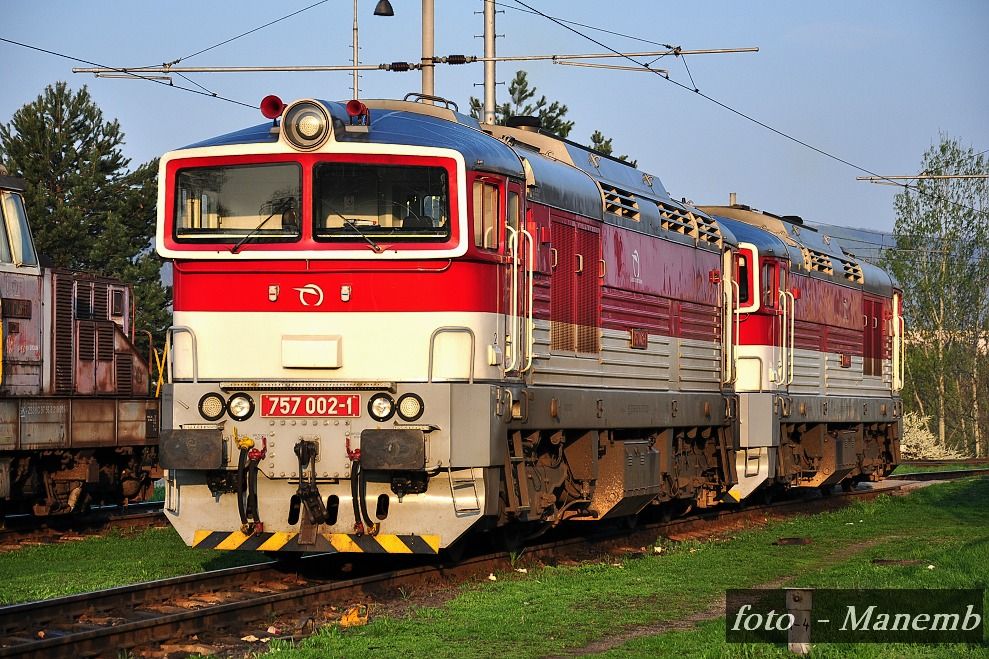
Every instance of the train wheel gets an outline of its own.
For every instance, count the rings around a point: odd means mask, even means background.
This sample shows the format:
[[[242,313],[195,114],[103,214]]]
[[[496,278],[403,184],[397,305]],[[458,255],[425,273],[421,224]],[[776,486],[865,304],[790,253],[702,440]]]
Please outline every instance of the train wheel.
[[[466,553],[468,546],[468,541],[462,537],[449,546],[440,550],[439,557],[441,562],[445,564],[457,564],[462,561]]]

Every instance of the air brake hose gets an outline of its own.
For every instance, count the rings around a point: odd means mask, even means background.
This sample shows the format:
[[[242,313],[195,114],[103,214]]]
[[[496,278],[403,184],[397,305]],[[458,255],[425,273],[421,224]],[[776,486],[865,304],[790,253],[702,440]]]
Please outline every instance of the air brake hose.
[[[362,454],[360,448],[350,449],[349,435],[346,440],[346,450],[351,463],[351,492],[355,519],[354,530],[359,535],[367,534],[373,536],[378,533],[380,526],[371,521],[366,505],[366,480],[363,476],[360,459]]]
[[[239,455],[237,471],[237,501],[239,514],[242,525],[246,526],[248,522],[246,508],[246,499],[245,495],[248,487],[246,478],[245,478],[248,461],[248,450],[245,448],[240,450]]]
[[[266,456],[266,438],[262,438],[263,445],[260,450],[255,448],[255,442],[251,437],[239,436],[234,428],[234,442],[240,449],[238,460],[237,477],[237,497],[238,511],[242,525],[241,532],[248,535],[252,535],[263,531],[263,524],[259,519],[257,491],[258,487],[258,474],[260,462]]]

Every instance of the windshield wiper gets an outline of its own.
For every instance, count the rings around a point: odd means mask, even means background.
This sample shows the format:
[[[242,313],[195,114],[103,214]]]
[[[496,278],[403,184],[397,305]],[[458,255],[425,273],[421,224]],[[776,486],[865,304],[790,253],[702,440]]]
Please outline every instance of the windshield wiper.
[[[281,213],[283,217],[288,212],[292,210],[292,201],[283,199],[282,203],[275,207],[271,213],[246,235],[231,248],[230,253],[235,254],[239,251],[241,247],[259,231],[263,228],[268,221],[277,214]]]
[[[380,253],[384,250],[377,243],[363,232],[360,229],[354,219],[348,218],[328,204],[322,204],[331,212],[340,218],[344,224],[354,230],[362,239],[366,241],[375,253]]]
[[[352,219],[344,218],[344,224],[350,227],[362,238],[366,241],[375,253],[380,253],[384,250],[373,240],[362,231],[361,231],[357,225],[356,220]]]

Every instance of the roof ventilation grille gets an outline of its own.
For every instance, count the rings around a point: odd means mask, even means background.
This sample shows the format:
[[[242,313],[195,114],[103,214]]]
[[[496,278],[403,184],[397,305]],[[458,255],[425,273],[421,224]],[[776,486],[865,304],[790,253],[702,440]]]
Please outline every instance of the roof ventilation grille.
[[[844,273],[844,278],[848,281],[860,284],[864,283],[864,277],[862,268],[857,262],[838,258],[843,267]]]
[[[720,227],[714,219],[708,216],[701,214],[696,214],[696,219],[699,239],[720,247],[722,244],[722,235],[720,231]]]
[[[640,221],[640,213],[638,204],[635,197],[632,193],[604,183],[599,183],[603,197],[605,211],[623,218],[635,221]]]
[[[804,258],[810,271],[821,272],[830,275],[834,275],[834,267],[830,256],[821,252],[808,248],[804,248]]]
[[[665,230],[681,234],[696,239],[697,237],[697,225],[696,216],[692,212],[661,202],[656,202],[659,209],[661,226]]]

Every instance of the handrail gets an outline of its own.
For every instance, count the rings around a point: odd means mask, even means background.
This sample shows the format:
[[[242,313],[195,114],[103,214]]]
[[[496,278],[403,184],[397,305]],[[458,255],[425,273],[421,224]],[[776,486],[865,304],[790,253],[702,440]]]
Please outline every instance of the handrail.
[[[786,386],[788,375],[787,371],[788,363],[788,347],[789,345],[787,333],[789,329],[787,319],[788,314],[787,309],[788,302],[785,290],[778,289],[778,299],[781,313],[779,317],[780,327],[780,359],[779,363],[780,369],[779,377],[776,381],[778,385]]]
[[[531,369],[533,360],[534,334],[534,278],[535,256],[535,242],[533,237],[524,227],[521,231],[523,236],[528,243],[528,249],[527,253],[528,259],[526,264],[527,276],[527,299],[525,341],[526,353],[526,357],[525,366],[522,370],[523,374]]]
[[[722,384],[727,384],[731,382],[732,371],[731,342],[731,331],[730,318],[732,314],[732,303],[730,282],[726,281],[721,291],[722,303],[721,315],[722,321],[722,344],[723,356]]]
[[[900,377],[898,390],[902,390],[905,384],[905,366],[906,362],[905,345],[905,320],[901,315],[899,319],[900,331]]]
[[[179,333],[188,333],[191,339],[192,345],[193,382],[198,384],[198,351],[196,335],[190,327],[173,325],[166,330],[166,344],[171,340],[174,334]],[[174,358],[175,350],[173,349],[168,357],[167,363],[168,371],[168,380],[174,382]]]
[[[789,335],[789,355],[788,378],[785,385],[792,384],[794,377],[794,364],[795,342],[795,303],[796,299],[792,291],[786,291],[785,294],[790,300],[789,307],[790,320]]]
[[[742,345],[742,324],[737,317],[743,312],[739,311],[742,307],[742,288],[736,280],[731,280],[732,289],[735,293],[735,311],[731,316],[732,327],[735,331],[735,345],[732,357],[732,373],[733,375],[732,382],[738,381],[738,369],[735,360],[738,360],[738,346]]]
[[[519,345],[521,338],[519,328],[518,289],[519,266],[518,233],[513,227],[506,225],[506,230],[509,234],[508,246],[512,257],[512,272],[510,290],[511,299],[508,323],[510,327],[510,332],[506,333],[506,348],[510,347],[510,359],[505,365],[506,374],[516,369],[518,359]]]
[[[438,328],[432,332],[429,345],[427,382],[433,383],[433,369],[435,340],[438,335],[445,333],[465,333],[469,335],[470,339],[470,349],[469,372],[468,383],[473,385],[474,381],[475,345],[476,344],[474,331],[467,327],[449,326],[444,326]]]

